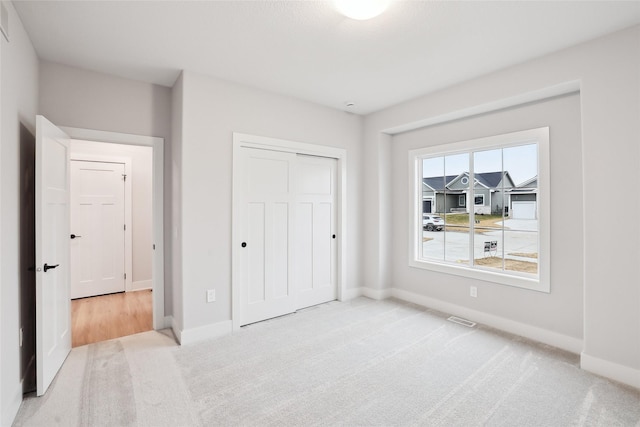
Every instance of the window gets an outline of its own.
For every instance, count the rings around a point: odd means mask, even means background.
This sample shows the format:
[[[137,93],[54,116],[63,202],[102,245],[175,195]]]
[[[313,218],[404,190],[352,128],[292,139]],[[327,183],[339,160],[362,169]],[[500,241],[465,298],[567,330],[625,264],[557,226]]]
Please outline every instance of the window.
[[[548,127],[530,130],[415,150],[409,153],[412,174],[411,181],[415,187],[410,203],[413,220],[410,231],[413,243],[410,254],[410,265],[493,282],[549,292],[549,250]],[[443,226],[437,227],[431,225],[427,228],[422,221],[423,213],[435,213],[443,219]],[[422,201],[428,197],[433,201],[428,212],[423,211]],[[467,194],[475,205],[466,207]]]

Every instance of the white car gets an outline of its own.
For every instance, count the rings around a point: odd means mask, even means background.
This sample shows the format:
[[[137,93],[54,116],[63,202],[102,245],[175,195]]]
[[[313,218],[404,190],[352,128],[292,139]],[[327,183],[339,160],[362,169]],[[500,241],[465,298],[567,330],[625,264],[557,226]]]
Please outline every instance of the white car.
[[[423,214],[423,229],[429,231],[440,231],[444,229],[445,223],[443,219],[440,216],[428,214]]]

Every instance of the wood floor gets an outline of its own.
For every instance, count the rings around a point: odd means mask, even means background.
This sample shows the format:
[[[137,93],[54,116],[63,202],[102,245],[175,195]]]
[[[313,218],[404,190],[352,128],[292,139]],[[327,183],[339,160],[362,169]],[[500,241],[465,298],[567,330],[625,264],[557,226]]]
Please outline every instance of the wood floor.
[[[122,293],[72,300],[72,347],[74,347],[152,330],[152,290],[147,290]]]

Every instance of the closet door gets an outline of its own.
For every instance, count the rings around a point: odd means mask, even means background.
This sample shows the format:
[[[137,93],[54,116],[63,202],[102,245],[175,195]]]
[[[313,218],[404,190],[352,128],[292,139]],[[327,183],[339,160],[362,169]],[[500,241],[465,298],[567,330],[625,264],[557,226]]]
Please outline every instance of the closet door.
[[[294,165],[297,159],[296,154],[246,148],[241,148],[241,166],[244,170],[242,186],[240,219],[243,231],[241,238],[241,324],[244,325],[290,313],[296,311],[295,289],[291,280],[291,263],[293,200],[293,181]]]
[[[240,326],[291,313],[298,309],[337,299],[337,241],[335,233],[336,213],[336,173],[337,159],[299,155],[292,153],[242,147],[240,151],[240,187],[238,220],[241,224],[240,243]]]
[[[294,268],[294,281],[297,293],[296,309],[303,308],[337,299],[337,241],[335,233],[336,215],[336,175],[337,159],[299,155],[295,167],[295,193]]]

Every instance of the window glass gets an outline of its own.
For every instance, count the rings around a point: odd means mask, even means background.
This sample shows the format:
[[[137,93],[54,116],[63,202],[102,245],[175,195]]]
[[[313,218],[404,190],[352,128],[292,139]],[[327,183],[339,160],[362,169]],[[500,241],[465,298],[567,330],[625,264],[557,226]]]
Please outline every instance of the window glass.
[[[417,249],[418,261],[434,262],[481,271],[512,275],[518,277],[539,279],[540,246],[539,221],[541,196],[538,183],[540,143],[533,138],[528,138],[530,142],[509,142],[505,136],[499,137],[507,142],[503,145],[489,141],[490,148],[483,148],[482,144],[472,144],[468,151],[457,148],[454,154],[440,153],[423,154],[415,158],[420,161],[422,197],[418,206],[421,219]],[[545,137],[545,150],[548,142],[548,128],[517,133],[517,135],[533,132]]]

